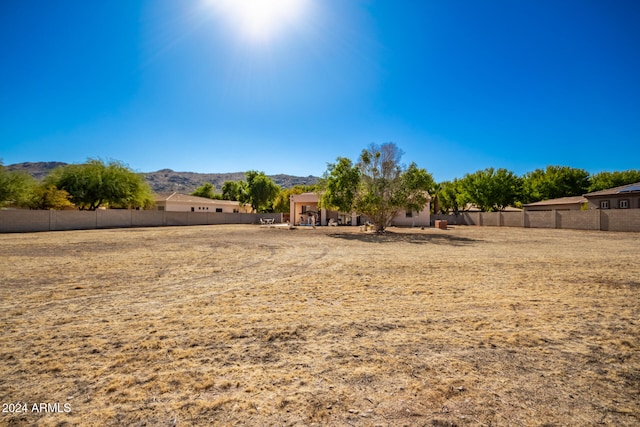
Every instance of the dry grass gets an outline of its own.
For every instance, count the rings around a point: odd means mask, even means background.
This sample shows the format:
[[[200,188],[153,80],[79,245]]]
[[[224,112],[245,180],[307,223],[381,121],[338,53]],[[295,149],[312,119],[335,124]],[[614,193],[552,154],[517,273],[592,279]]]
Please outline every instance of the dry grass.
[[[459,227],[448,231],[395,230],[381,237],[345,228],[282,230],[243,225],[0,235],[0,402],[69,402],[71,413],[0,414],[0,425],[335,425],[389,426],[520,425],[638,425],[640,421],[640,297],[639,234],[555,230]]]

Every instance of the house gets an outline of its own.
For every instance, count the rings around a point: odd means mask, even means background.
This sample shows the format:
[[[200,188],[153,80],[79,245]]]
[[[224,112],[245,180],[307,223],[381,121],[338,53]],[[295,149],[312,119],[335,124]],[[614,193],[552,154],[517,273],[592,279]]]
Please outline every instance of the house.
[[[319,207],[319,193],[308,192],[308,193],[290,195],[290,217],[292,225],[326,225],[333,224],[357,226],[365,223],[367,219],[354,213],[343,213],[329,210]],[[409,212],[403,211],[395,217],[391,224],[394,226],[430,226],[430,200],[427,203],[422,211],[418,212]]]
[[[570,197],[565,197],[540,201],[523,205],[525,211],[540,211],[563,210],[581,210],[588,201],[584,196],[572,196]]]
[[[236,201],[218,200],[182,194],[174,192],[173,193],[157,195],[156,200],[157,210],[161,211],[184,212],[197,212],[204,213],[208,212],[245,213],[251,213],[252,209],[250,205],[243,205]]]
[[[640,208],[640,182],[636,183],[630,184],[609,189],[588,193],[583,196],[588,200],[588,209],[635,209]]]

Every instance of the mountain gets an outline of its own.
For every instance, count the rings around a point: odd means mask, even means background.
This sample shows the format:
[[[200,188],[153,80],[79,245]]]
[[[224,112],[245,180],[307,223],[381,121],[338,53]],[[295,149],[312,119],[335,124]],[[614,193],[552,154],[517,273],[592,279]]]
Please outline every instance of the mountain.
[[[41,180],[48,175],[51,171],[57,167],[66,165],[66,163],[58,162],[27,162],[15,164],[5,166],[10,171],[16,171],[25,172],[32,176],[38,180]]]
[[[233,181],[244,180],[245,177],[244,172],[226,173],[209,173],[177,172],[170,169],[164,169],[154,172],[142,173],[153,190],[157,193],[173,192],[190,193],[198,187],[207,182],[212,183],[220,192],[222,184],[226,181]],[[22,171],[27,173],[39,180],[41,180],[57,167],[66,165],[68,163],[58,162],[27,162],[9,165],[6,168],[11,171]],[[296,185],[312,185],[318,182],[318,177],[312,176],[302,177],[283,174],[278,174],[269,176],[275,183],[284,188],[290,188]]]
[[[145,173],[145,178],[155,192],[171,192],[175,191],[183,193],[190,193],[198,187],[207,182],[212,183],[219,193],[224,182],[229,181],[245,180],[245,176],[244,172],[227,173],[207,173],[177,172],[170,169],[164,169],[155,172]],[[296,185],[314,185],[319,179],[313,176],[301,177],[282,174],[269,176],[275,183],[284,188],[290,188]]]

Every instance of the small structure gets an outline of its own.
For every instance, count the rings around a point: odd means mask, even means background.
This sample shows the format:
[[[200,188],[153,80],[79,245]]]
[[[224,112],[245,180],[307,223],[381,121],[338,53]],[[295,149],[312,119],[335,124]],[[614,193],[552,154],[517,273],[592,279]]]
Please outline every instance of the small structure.
[[[196,196],[186,195],[175,192],[169,194],[159,195],[156,198],[156,209],[160,211],[183,212],[196,212],[205,213],[209,212],[228,213],[251,213],[252,209],[250,205],[244,205],[236,201],[220,200],[205,198]]]
[[[640,182],[637,183],[630,184],[609,189],[588,193],[584,195],[588,202],[588,209],[635,209],[640,208]]]
[[[525,211],[540,211],[563,210],[579,210],[588,202],[586,198],[582,196],[573,196],[571,197],[565,197],[540,201],[523,205]]]
[[[354,212],[350,213],[344,213],[325,209],[319,207],[319,201],[320,195],[317,193],[309,192],[307,193],[290,195],[290,216],[292,224],[299,225],[345,225],[356,226],[364,224],[368,219],[360,216]],[[430,197],[423,210],[418,212],[401,211],[393,220],[391,226],[430,226]]]
[[[437,229],[447,230],[447,220],[435,220],[435,222],[434,227]]]

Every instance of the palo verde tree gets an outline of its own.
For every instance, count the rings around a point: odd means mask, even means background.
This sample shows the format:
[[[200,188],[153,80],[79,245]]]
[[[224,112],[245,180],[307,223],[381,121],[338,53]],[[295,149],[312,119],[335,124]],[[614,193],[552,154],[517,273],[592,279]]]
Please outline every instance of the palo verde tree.
[[[28,206],[32,194],[37,185],[37,181],[28,174],[24,172],[9,171],[0,163],[0,206],[12,206],[23,207]]]
[[[130,208],[143,208],[151,206],[153,202],[152,191],[141,175],[134,172],[120,162],[112,161],[106,164],[102,160],[90,159],[84,164],[77,164],[67,165],[57,169],[48,177],[47,181],[53,183],[58,189],[65,190],[70,196],[71,201],[82,210],[94,210],[101,206],[106,205],[111,207]]]
[[[48,210],[53,209],[64,209],[73,206],[70,200],[70,195],[64,190],[59,189],[54,185],[50,183],[43,183],[35,187],[34,187],[30,195],[27,205],[30,209]]]
[[[403,152],[393,143],[385,143],[380,145],[374,144],[363,150],[357,164],[353,165],[349,159],[339,158],[337,164],[329,164],[322,183],[324,189],[322,204],[328,207],[334,207],[345,212],[353,211],[366,216],[372,221],[378,234],[384,232],[395,216],[403,210],[410,211],[422,211],[429,199],[428,191],[435,185],[432,176],[424,169],[418,168],[415,162],[405,169],[400,162]]]

